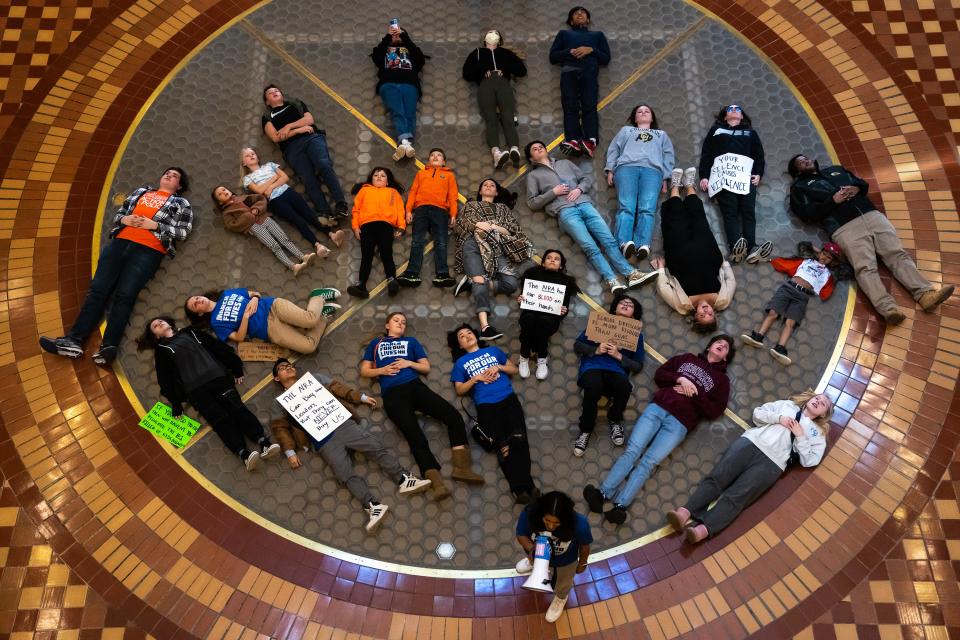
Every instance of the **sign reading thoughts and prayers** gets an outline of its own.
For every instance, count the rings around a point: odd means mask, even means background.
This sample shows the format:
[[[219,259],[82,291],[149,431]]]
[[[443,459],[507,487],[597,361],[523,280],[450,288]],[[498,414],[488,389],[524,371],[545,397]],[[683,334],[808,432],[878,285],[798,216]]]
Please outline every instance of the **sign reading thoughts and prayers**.
[[[711,198],[722,189],[739,194],[749,194],[751,183],[751,173],[753,165],[753,159],[739,154],[727,153],[716,158],[711,169],[709,180],[708,194]]]
[[[200,427],[200,423],[185,415],[181,415],[178,419],[173,417],[170,407],[158,401],[141,420],[138,425],[166,440],[178,448],[184,447]]]
[[[565,295],[566,285],[534,280],[526,278],[523,291],[523,298],[519,308],[544,312],[560,316]]]
[[[586,339],[599,343],[605,342],[629,351],[634,351],[637,347],[638,340],[642,330],[642,322],[634,319],[608,313],[594,311],[590,313],[586,329]]]
[[[315,440],[322,441],[338,427],[351,417],[350,413],[309,371],[276,399]]]
[[[289,356],[289,350],[281,346],[270,343],[258,341],[246,341],[239,343],[237,349],[237,353],[241,360],[247,362],[255,361],[260,362],[274,362],[279,358]]]

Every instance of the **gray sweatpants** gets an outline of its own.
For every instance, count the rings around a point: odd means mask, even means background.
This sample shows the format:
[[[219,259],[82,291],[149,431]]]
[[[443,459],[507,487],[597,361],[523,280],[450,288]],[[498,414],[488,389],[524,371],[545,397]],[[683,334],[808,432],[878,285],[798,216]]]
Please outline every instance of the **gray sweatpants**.
[[[462,244],[462,255],[464,270],[471,279],[475,276],[484,276],[485,280],[483,287],[473,282],[471,294],[477,312],[491,312],[491,293],[511,294],[517,290],[519,282],[516,272],[505,256],[502,256],[498,263],[501,267],[499,272],[491,279],[487,277],[479,247],[474,238],[470,237]]]
[[[401,466],[393,452],[389,451],[379,439],[364,430],[356,423],[351,420],[338,427],[319,449],[320,456],[330,467],[338,481],[346,486],[353,496],[366,506],[372,501],[376,500],[364,478],[356,474],[350,455],[351,451],[361,452],[375,459],[383,472],[399,485],[406,471]]]

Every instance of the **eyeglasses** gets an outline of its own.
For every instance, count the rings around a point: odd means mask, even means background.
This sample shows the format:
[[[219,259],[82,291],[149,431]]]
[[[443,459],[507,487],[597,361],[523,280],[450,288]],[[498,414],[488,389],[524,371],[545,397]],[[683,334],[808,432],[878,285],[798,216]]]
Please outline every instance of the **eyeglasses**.
[[[740,106],[736,105],[731,105],[725,108],[727,113],[734,112],[742,112],[742,108]]]
[[[277,371],[278,373],[291,369],[295,369],[295,365],[288,363],[283,363],[277,366]]]

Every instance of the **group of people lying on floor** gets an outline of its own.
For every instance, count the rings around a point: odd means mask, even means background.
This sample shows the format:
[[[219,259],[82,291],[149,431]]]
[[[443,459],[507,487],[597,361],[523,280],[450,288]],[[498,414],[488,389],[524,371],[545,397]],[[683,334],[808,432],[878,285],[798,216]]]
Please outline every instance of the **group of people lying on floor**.
[[[584,392],[573,456],[586,453],[603,397],[611,442],[624,449],[605,476],[582,490],[589,510],[618,525],[651,473],[701,421],[718,419],[727,408],[731,384],[725,372],[736,351],[733,337],[717,332],[717,314],[732,303],[736,286],[732,263],[758,263],[772,256],[772,242],[756,242],[755,193],[765,168],[762,144],[743,108],[733,103],[720,110],[703,143],[699,168],[676,168],[673,146],[649,104],[636,105],[606,151],[604,174],[608,186],[617,188],[618,207],[611,230],[595,206],[593,170],[575,158],[591,159],[598,144],[596,73],[610,58],[602,32],[589,32],[590,12],[575,6],[551,50],[550,61],[560,64],[566,138],[556,159],[539,139],[519,150],[510,80],[526,73],[521,57],[503,48],[502,34],[492,29],[464,63],[463,78],[479,84],[478,98],[496,168],[527,158],[526,204],[552,217],[582,251],[614,297],[606,312],[642,322],[642,303],[627,291],[653,281],[661,298],[708,338],[702,352],[676,354],[656,369],[656,392],[628,434],[622,420],[633,389],[631,379],[645,364],[643,333],[632,350],[588,339],[584,329],[571,346],[580,359],[576,383]],[[428,237],[434,241],[434,286],[471,294],[477,324],[461,323],[446,335],[453,365],[450,380],[457,395],[472,397],[478,424],[518,503],[528,505],[517,524],[518,541],[527,554],[516,570],[530,571],[535,532],[552,532],[556,588],[548,619],[559,617],[575,573],[584,570],[592,540],[589,524],[562,492],[542,493],[533,476],[524,411],[512,378],[548,378],[548,349],[581,289],[559,248],[538,252],[514,210],[517,199],[493,178],[481,179],[474,199],[459,207],[457,180],[441,148],[431,149],[407,194],[388,167],[376,167],[352,190],[352,211],[332,165],[324,136],[306,105],[271,85],[264,89],[263,130],[303,184],[312,206],[289,184],[289,175],[250,146],[241,149],[242,185],[217,185],[210,194],[227,230],[255,237],[296,277],[311,261],[331,253],[317,232],[338,249],[347,238],[339,223],[348,216],[361,253],[358,277],[346,289],[352,297],[367,298],[375,253],[383,263],[388,295],[419,285]],[[278,405],[270,427],[275,443],[239,396],[244,364],[230,345],[256,338],[305,355],[316,351],[341,294],[334,286],[312,289],[305,305],[243,287],[190,295],[183,305],[189,327],[164,314],[148,319],[137,348],[153,350],[159,388],[177,417],[189,402],[248,469],[283,452],[291,468],[299,468],[302,454],[314,448],[368,513],[367,531],[375,530],[389,509],[355,470],[349,452],[365,452],[406,495],[429,491],[437,501],[451,496],[417,414],[433,417],[445,425],[452,459],[451,479],[472,485],[485,482],[473,468],[464,416],[424,381],[432,366],[425,345],[407,333],[407,317],[399,310],[386,316],[383,333],[370,341],[360,359],[359,376],[379,381],[380,399],[315,372],[336,398],[351,406],[381,407],[407,442],[420,475],[412,474],[376,435],[352,418],[319,443]],[[823,168],[802,153],[789,161],[791,211],[804,222],[820,225],[831,238],[818,249],[803,242],[797,256],[772,261],[787,276],[764,307],[761,324],[740,337],[745,344],[761,348],[778,318],[784,322],[769,352],[783,364],[791,363],[785,344],[803,320],[809,297],[827,298],[849,271],[887,324],[906,319],[877,274],[878,256],[926,312],[932,312],[953,294],[953,286],[936,287],[921,275],[887,219],[869,200],[867,183],[840,165]],[[92,358],[100,367],[112,364],[139,293],[193,228],[187,172],[176,166],[165,169],[157,185],[140,186],[118,209],[85,300],[65,337],[39,339],[42,350],[77,359],[112,298],[102,342]],[[752,427],[731,445],[684,506],[668,511],[665,518],[693,544],[720,532],[791,465],[816,466],[826,450],[826,426],[834,407],[827,396],[808,391],[755,408]],[[423,55],[404,30],[393,24],[372,56],[380,71],[378,89],[398,131],[394,160],[416,156],[413,143]],[[490,322],[496,294],[521,295],[528,279],[566,287],[559,315],[525,308],[516,317],[521,352],[515,360],[492,343],[505,335]],[[728,252],[718,246],[696,188],[713,192],[709,177],[716,159],[728,153],[751,159],[750,177],[741,192],[722,187],[712,195],[721,213]],[[637,264],[650,256],[659,194],[668,193],[660,208],[663,251],[645,272]],[[410,225],[413,231],[407,270],[397,275],[392,245]],[[278,390],[291,388],[302,372],[283,357],[271,369]],[[303,251],[272,217],[292,225],[310,246]],[[448,266],[448,239],[453,238],[455,279]],[[502,127],[507,147],[498,147]]]

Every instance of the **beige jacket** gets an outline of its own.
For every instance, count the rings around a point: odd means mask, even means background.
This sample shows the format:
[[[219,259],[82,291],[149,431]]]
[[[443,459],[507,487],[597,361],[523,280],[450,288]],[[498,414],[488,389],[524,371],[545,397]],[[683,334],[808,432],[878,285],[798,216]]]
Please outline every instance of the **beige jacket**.
[[[659,276],[656,281],[657,290],[662,299],[677,312],[683,315],[687,315],[693,311],[693,305],[677,279],[669,273],[665,267],[659,270]],[[721,311],[728,307],[735,293],[736,283],[731,265],[728,261],[723,261],[719,273],[720,288],[714,310]]]

